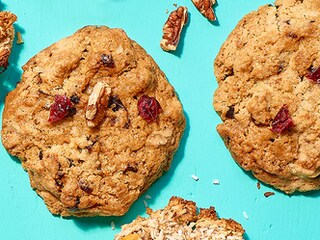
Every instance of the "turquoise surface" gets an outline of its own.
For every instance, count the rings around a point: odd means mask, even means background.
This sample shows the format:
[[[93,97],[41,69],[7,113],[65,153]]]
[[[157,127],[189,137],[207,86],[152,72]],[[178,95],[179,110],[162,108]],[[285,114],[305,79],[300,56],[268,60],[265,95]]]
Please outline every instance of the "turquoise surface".
[[[2,9],[12,11],[19,17],[15,26],[16,30],[21,32],[25,43],[21,45],[14,45],[12,55],[10,59],[11,65],[0,78],[0,107],[2,113],[5,94],[14,88],[22,73],[21,67],[37,52],[62,38],[71,34],[83,26],[92,24],[123,28],[131,38],[135,40],[151,54],[176,90],[183,104],[188,123],[180,148],[175,156],[171,169],[152,185],[150,189],[135,202],[127,214],[121,217],[72,218],[65,219],[51,215],[42,200],[30,187],[28,176],[17,159],[9,156],[4,148],[0,145],[0,239],[52,240],[69,239],[113,239],[114,234],[119,233],[121,225],[130,222],[138,215],[145,215],[144,200],[153,209],[163,208],[173,194],[187,199],[196,201],[199,207],[215,206],[221,217],[234,219],[241,223],[246,230],[245,239],[260,240],[279,239],[283,240],[304,239],[312,240],[319,239],[320,231],[320,192],[315,192],[288,196],[261,183],[260,191],[256,186],[257,181],[251,175],[241,170],[232,159],[215,129],[220,120],[212,106],[212,95],[217,86],[212,67],[214,59],[225,39],[240,19],[247,13],[272,0],[221,0],[215,8],[218,19],[217,23],[211,24],[197,11],[190,0],[66,0],[8,0],[1,4]],[[175,10],[174,3],[187,6],[190,14],[188,24],[183,34],[177,53],[166,53],[158,45],[162,35],[162,27],[168,16],[165,12]],[[274,191],[275,195],[268,198],[263,197],[265,191]],[[195,182],[191,177],[192,173],[200,178]],[[213,185],[213,179],[219,179],[220,185]],[[116,227],[113,231],[110,225],[112,220]],[[152,199],[145,199],[146,194],[150,195]],[[248,218],[243,217],[245,212]]]

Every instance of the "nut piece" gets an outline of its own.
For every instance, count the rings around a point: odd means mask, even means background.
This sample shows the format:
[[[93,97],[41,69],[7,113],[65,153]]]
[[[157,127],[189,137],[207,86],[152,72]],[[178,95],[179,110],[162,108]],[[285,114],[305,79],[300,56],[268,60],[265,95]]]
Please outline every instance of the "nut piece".
[[[106,84],[99,82],[94,86],[94,87],[92,92],[89,98],[87,107],[86,112],[87,125],[90,127],[95,127],[101,122],[105,115],[105,109],[108,103],[108,100],[111,93],[111,88]]]
[[[208,20],[213,21],[217,20],[216,19],[216,17],[212,8],[212,7],[216,2],[216,0],[192,0],[192,1],[195,6],[200,12],[203,16],[205,16]]]
[[[9,12],[4,11],[0,11],[0,69],[2,70],[7,68],[8,66],[8,62],[9,56],[11,52],[12,44],[14,36],[14,31],[13,24],[17,19],[17,17],[13,14]]]
[[[162,39],[160,43],[161,48],[166,51],[172,51],[176,50],[177,47],[180,39],[180,35],[184,25],[188,22],[188,11],[187,7],[181,6],[179,6],[175,11],[171,12],[163,28],[163,35]]]
[[[20,32],[17,32],[17,38],[16,43],[19,44],[23,44],[24,42],[24,41]]]

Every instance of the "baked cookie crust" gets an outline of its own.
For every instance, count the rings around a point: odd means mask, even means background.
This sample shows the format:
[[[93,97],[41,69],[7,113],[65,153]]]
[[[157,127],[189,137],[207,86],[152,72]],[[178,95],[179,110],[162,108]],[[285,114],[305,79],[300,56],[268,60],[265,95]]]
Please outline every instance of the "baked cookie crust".
[[[3,145],[11,155],[18,157],[29,174],[31,185],[44,200],[49,210],[54,214],[69,216],[124,215],[131,205],[164,171],[169,169],[172,158],[179,145],[185,126],[185,119],[182,106],[173,88],[152,58],[134,41],[128,38],[122,29],[113,29],[103,26],[88,26],[79,30],[71,36],[61,40],[40,52],[28,61],[23,68],[24,72],[20,83],[6,98],[3,116],[2,137]],[[72,101],[72,113],[56,121],[57,114],[50,116],[52,109],[59,109],[59,104],[53,105],[57,96]],[[137,104],[143,96],[159,103],[161,109],[157,108],[156,115],[152,115],[150,119],[143,119],[153,113],[146,111],[142,116]]]
[[[219,86],[214,95],[213,105],[223,122],[217,126],[217,130],[237,163],[244,169],[253,173],[256,178],[287,193],[292,193],[296,191],[307,191],[320,189],[320,117],[320,107],[319,103],[320,89],[319,83],[310,79],[309,74],[320,66],[320,28],[320,2],[309,0],[277,0],[275,4],[265,5],[245,16],[237,25],[223,45],[215,60],[214,67],[216,77]],[[283,108],[287,108],[292,122],[291,127],[280,133],[273,128],[277,114]]]
[[[195,202],[186,200],[179,197],[172,197],[166,207],[160,210],[154,211],[149,208],[147,210],[148,218],[139,217],[131,223],[122,226],[122,230],[115,238],[115,240],[130,240],[153,239],[174,239],[178,240],[189,239],[195,239],[199,240],[203,239],[228,240],[242,240],[243,238],[244,230],[240,224],[231,219],[227,219],[219,218],[213,206],[207,209],[203,208],[197,213],[197,207]]]
[[[14,29],[13,24],[17,19],[16,15],[12,13],[5,11],[0,11],[0,70],[2,71],[7,68],[9,64],[8,62],[11,51],[13,41],[14,37]]]

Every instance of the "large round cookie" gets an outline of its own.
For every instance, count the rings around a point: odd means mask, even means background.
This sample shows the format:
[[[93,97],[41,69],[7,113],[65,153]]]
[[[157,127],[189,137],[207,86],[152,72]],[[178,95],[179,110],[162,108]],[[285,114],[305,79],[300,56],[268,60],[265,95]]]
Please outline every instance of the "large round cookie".
[[[172,86],[168,83],[164,74],[150,56],[135,42],[129,39],[123,30],[104,27],[89,26],[81,29],[71,36],[61,40],[45,49],[29,60],[23,68],[24,72],[21,80],[16,89],[9,93],[6,99],[3,120],[2,138],[3,144],[10,154],[18,157],[29,174],[31,185],[44,200],[51,213],[65,216],[124,215],[134,201],[169,167],[174,153],[178,147],[185,125],[182,107]]]
[[[223,45],[214,63],[215,73],[219,85],[214,95],[214,107],[224,122],[216,128],[238,164],[246,170],[251,171],[260,180],[288,193],[296,191],[306,191],[320,189],[320,84],[319,74],[320,60],[320,2],[312,0],[277,0],[274,5],[263,6],[256,11],[248,14],[241,20]]]

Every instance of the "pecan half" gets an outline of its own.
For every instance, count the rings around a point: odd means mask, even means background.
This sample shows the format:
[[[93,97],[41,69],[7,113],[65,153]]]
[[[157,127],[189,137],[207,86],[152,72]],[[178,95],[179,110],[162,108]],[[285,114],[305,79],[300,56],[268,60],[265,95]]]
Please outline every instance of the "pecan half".
[[[96,127],[103,119],[105,115],[105,109],[108,103],[108,100],[111,93],[111,88],[106,84],[99,82],[94,86],[94,87],[92,92],[89,98],[86,110],[86,115],[87,125],[90,127]]]
[[[175,51],[179,43],[181,32],[183,28],[183,27],[188,21],[188,11],[187,7],[181,6],[179,6],[175,11],[171,12],[163,28],[163,34],[162,39],[160,43],[161,48],[166,51]]]
[[[214,12],[212,8],[212,7],[216,2],[216,0],[192,0],[192,1],[195,6],[200,12],[201,14],[209,20],[211,21],[215,21],[216,19],[215,13]]]

